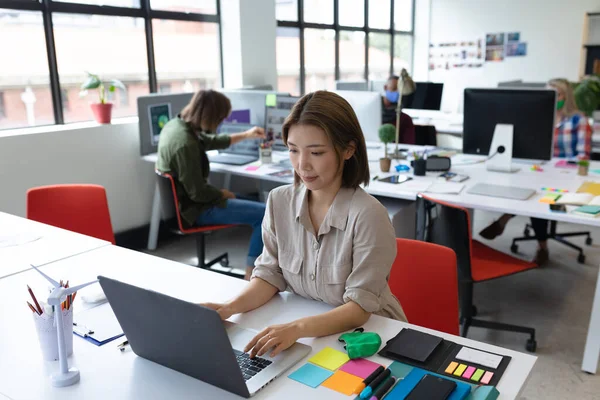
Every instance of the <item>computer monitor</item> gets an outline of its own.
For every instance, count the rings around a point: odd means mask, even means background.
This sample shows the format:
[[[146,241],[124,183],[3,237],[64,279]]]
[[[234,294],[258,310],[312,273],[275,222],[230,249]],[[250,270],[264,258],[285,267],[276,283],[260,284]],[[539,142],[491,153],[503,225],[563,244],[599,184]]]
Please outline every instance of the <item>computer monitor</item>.
[[[463,153],[488,155],[495,130],[497,124],[513,124],[513,158],[533,160],[550,160],[553,152],[553,139],[555,115],[556,92],[552,90],[524,89],[473,89],[467,88],[464,92]]]
[[[440,110],[443,91],[443,83],[421,82],[416,82],[416,89],[414,93],[402,97],[402,102],[403,108],[429,110]]]
[[[333,91],[337,94],[344,98],[352,107],[357,117],[366,140],[369,141],[379,141],[378,134],[378,130],[382,122],[382,98],[380,93],[367,91]]]
[[[363,91],[367,91],[369,88],[369,83],[366,81],[336,81],[336,90],[342,90]]]
[[[282,137],[282,127],[285,120],[300,97],[277,94],[271,94],[265,98],[266,111],[265,114],[265,132],[267,137],[267,141],[274,141],[274,150],[281,150],[285,148]]]

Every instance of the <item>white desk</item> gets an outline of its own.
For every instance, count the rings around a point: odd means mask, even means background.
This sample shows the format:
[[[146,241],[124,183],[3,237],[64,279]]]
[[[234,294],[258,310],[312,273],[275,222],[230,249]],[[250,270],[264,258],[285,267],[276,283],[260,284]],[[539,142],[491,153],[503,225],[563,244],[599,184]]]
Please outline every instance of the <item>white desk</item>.
[[[535,217],[564,222],[592,226],[600,226],[600,218],[589,218],[569,213],[551,213],[547,205],[538,201],[542,196],[541,187],[551,187],[575,191],[585,181],[600,181],[600,175],[595,174],[585,177],[577,176],[577,168],[554,168],[555,160],[545,163],[542,172],[531,171],[529,164],[516,164],[522,169],[516,173],[504,173],[487,171],[484,163],[473,163],[473,161],[483,160],[485,156],[456,155],[452,160],[452,171],[470,176],[465,188],[459,195],[430,195],[435,198],[473,209],[531,217]],[[370,194],[394,199],[415,200],[418,192],[435,180],[439,173],[435,172],[423,177],[416,177],[411,181],[397,185],[376,181],[372,181],[366,189]],[[583,357],[582,370],[591,373],[596,373],[600,352],[600,338],[600,325],[600,296],[597,290],[591,315],[591,321]],[[526,201],[514,200],[467,194],[467,190],[479,182],[535,189],[538,193]],[[291,183],[292,179],[277,178],[267,174],[273,171],[267,165],[254,171],[246,170],[247,166],[235,166],[211,163],[211,171],[242,176],[262,180],[286,183]],[[393,161],[391,173],[381,173],[378,160],[383,154],[383,144],[368,142],[369,164],[372,179],[376,176],[383,177],[396,173],[394,167],[399,161]],[[155,249],[160,219],[160,200],[157,187],[155,194],[148,248]],[[592,162],[589,170],[600,169],[600,162]],[[150,162],[155,162],[157,155],[148,155],[145,159]],[[420,146],[401,145],[400,147],[421,150]],[[277,153],[274,157],[275,162],[287,155]]]
[[[19,217],[0,212],[0,236],[9,237],[16,234],[18,244],[6,247],[0,247],[0,279],[32,268],[29,264],[40,266],[101,247],[110,245],[109,242]]]
[[[49,375],[58,369],[58,362],[43,363],[38,344],[31,313],[24,304],[27,297],[26,284],[36,287],[46,287],[46,283],[36,271],[32,270],[0,281],[0,320],[9,322],[0,332],[0,391],[13,399],[47,399],[66,400],[171,398],[176,399],[237,399],[238,397],[182,374],[137,357],[129,349],[122,354],[116,347],[120,339],[99,347],[74,336],[74,353],[68,362],[81,370],[81,381],[72,387],[58,388],[51,387]],[[107,246],[45,266],[45,273],[56,279],[69,279],[72,285],[93,279],[100,274],[154,290],[192,302],[211,301],[224,301],[232,297],[246,285],[244,281],[114,246]],[[365,326],[365,330],[378,332],[384,342],[396,335],[404,326],[429,332],[462,344],[510,356],[512,360],[497,387],[502,400],[517,398],[525,384],[536,360],[534,356],[414,326],[378,316],[372,316]],[[277,296],[264,306],[252,312],[231,318],[244,327],[259,330],[270,324],[282,323],[329,310],[330,306],[287,293]],[[322,387],[312,389],[282,376],[258,393],[256,399],[346,399],[351,398]],[[340,349],[336,334],[325,338],[301,340],[313,347],[312,355],[327,346]],[[372,360],[388,365],[392,361],[375,355]],[[86,306],[78,299],[74,305],[75,313]],[[293,370],[304,364],[309,356],[291,369]]]

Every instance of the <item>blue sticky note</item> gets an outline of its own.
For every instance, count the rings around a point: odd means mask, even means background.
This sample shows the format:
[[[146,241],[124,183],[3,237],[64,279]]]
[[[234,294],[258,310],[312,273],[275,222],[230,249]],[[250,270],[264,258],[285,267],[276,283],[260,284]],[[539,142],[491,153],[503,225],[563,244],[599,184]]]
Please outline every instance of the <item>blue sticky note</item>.
[[[287,376],[290,378],[313,388],[317,387],[327,379],[334,374],[333,372],[312,364],[308,363]]]

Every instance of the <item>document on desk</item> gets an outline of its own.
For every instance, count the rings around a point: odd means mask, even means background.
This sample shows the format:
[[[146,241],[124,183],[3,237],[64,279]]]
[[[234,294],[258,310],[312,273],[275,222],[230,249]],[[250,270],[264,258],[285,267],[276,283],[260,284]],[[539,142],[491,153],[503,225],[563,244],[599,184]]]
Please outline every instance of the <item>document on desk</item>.
[[[101,305],[75,313],[73,320],[74,324],[73,329],[75,334],[85,339],[98,346],[105,344],[124,335],[123,331],[109,303],[103,303]]]
[[[458,194],[464,189],[465,185],[460,183],[452,182],[435,182],[429,186],[425,192],[431,193],[444,194]]]
[[[37,234],[25,232],[18,233],[12,234],[8,233],[0,232],[0,248],[15,246],[18,246],[27,243],[35,241],[41,238],[42,236]]]

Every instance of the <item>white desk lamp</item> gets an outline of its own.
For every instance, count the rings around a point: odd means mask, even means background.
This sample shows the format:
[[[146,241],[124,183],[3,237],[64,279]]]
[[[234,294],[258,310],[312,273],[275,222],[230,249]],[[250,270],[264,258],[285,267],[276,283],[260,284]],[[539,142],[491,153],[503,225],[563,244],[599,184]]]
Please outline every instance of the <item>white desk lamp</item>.
[[[398,86],[399,97],[396,109],[396,120],[395,151],[392,158],[397,159],[401,159],[406,157],[400,155],[399,150],[399,141],[400,125],[402,106],[402,97],[405,95],[409,95],[415,92],[416,88],[416,85],[406,70],[403,68],[400,75],[399,79]]]
[[[69,288],[64,288],[57,282],[45,274],[35,266],[30,265],[55,287],[48,297],[48,304],[54,306],[55,324],[57,329],[58,345],[58,351],[60,367],[60,372],[56,374],[52,375],[52,385],[58,387],[63,387],[72,385],[78,382],[80,378],[80,373],[78,369],[74,368],[68,368],[65,341],[65,336],[63,322],[63,315],[61,311],[61,303],[65,301],[67,296],[87,286],[97,282],[97,280]]]

